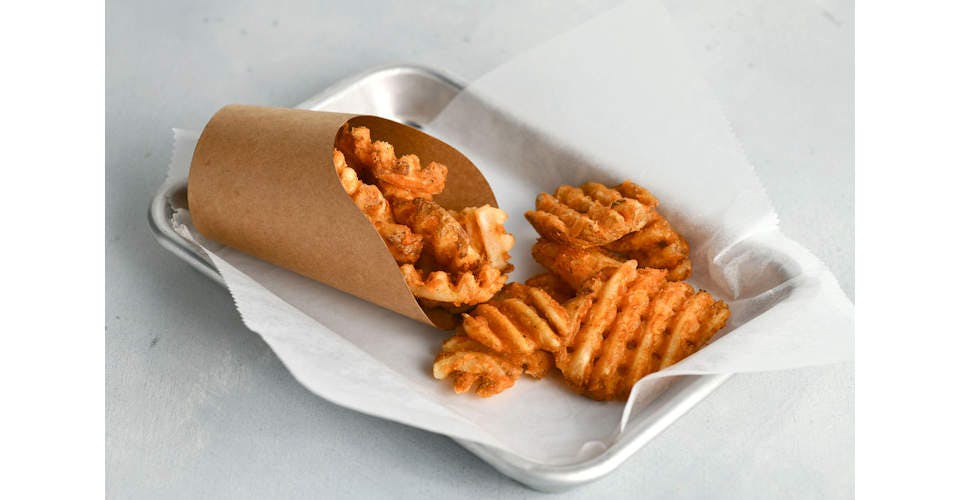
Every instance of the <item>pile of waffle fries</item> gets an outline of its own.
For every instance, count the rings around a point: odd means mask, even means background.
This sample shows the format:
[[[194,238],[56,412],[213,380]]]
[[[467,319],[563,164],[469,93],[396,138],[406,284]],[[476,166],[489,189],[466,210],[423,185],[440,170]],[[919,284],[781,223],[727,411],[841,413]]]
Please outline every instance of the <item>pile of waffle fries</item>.
[[[699,350],[724,326],[730,314],[727,304],[683,282],[692,272],[689,244],[658,211],[659,200],[645,189],[628,181],[612,188],[592,181],[578,187],[562,185],[553,194],[541,193],[526,218],[541,237],[531,248],[533,258],[547,270],[521,283],[507,283],[514,237],[505,230],[506,212],[488,205],[449,211],[432,200],[444,189],[448,168],[434,161],[424,167],[415,154],[397,156],[389,142],[373,141],[368,128],[346,126],[338,136],[333,160],[343,187],[378,232],[398,264],[410,290],[425,307],[439,307],[460,316],[454,335],[443,342],[432,369],[436,379],[450,378],[457,394],[472,391],[484,398],[508,389],[524,374],[538,380],[556,370],[575,392],[597,400],[626,400],[634,384],[644,376],[671,365]]]

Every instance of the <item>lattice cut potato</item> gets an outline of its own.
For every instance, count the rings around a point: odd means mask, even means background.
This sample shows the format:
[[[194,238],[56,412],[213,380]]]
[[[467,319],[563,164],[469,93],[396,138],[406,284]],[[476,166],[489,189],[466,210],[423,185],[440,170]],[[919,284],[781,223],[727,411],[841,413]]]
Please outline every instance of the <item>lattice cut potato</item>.
[[[601,272],[619,267],[625,260],[610,252],[597,247],[591,248],[578,248],[560,243],[554,242],[541,238],[533,246],[531,251],[535,260],[561,279],[570,287],[575,290],[581,288],[586,281]]]
[[[418,269],[411,264],[404,264],[400,268],[407,285],[416,297],[439,303],[443,303],[452,307],[479,304],[490,300],[505,284],[507,276],[488,264],[483,265],[475,271],[454,272],[440,271],[434,271],[428,272]]]
[[[430,199],[444,190],[448,170],[446,166],[437,162],[431,162],[424,167],[416,154],[408,154],[397,157],[393,145],[384,141],[372,141],[369,128],[363,127],[351,127],[345,124],[343,132],[339,133],[339,145],[347,149],[349,154],[365,167],[378,186],[389,199],[411,200],[417,198]]]
[[[631,260],[622,264],[607,277],[598,276],[586,284],[577,296],[566,304],[572,321],[577,327],[575,333],[567,337],[564,348],[556,354],[555,361],[568,384],[580,393],[599,400],[625,399],[636,382],[646,375],[676,363],[703,347],[725,324],[729,316],[729,308],[724,302],[714,299],[709,293],[695,290],[686,283],[668,281],[666,270],[646,268],[638,269],[636,261]]]
[[[471,245],[481,254],[483,259],[489,262],[494,267],[504,272],[509,272],[514,268],[509,262],[510,256],[509,252],[515,244],[515,237],[506,231],[504,224],[508,217],[505,211],[488,205],[484,205],[480,207],[470,207],[462,209],[454,214],[457,220],[466,231],[470,238]]]
[[[413,233],[410,228],[395,221],[392,212],[391,207],[377,186],[364,183],[359,177],[354,169],[348,166],[341,151],[334,149],[333,162],[342,186],[357,206],[374,226],[394,258],[400,264],[407,264],[416,262],[420,257],[423,246],[423,238],[419,235]]]
[[[565,308],[542,290],[517,283],[510,283],[490,302],[479,305],[470,312],[463,314],[463,330],[467,336],[483,344],[495,352],[515,354],[527,354],[539,350],[550,352],[558,352],[571,326]]]
[[[433,370],[434,377],[439,380],[452,378],[455,393],[463,393],[475,388],[475,393],[481,397],[490,397],[512,387],[518,378],[525,373],[534,378],[539,379],[546,375],[553,367],[552,355],[544,351],[536,351],[525,354],[506,354],[493,351],[481,343],[468,337],[461,332],[445,341],[434,361]]]
[[[625,197],[616,190],[608,188],[598,183],[586,183],[581,188],[565,185],[559,187],[553,195],[542,193],[536,198],[536,209],[525,213],[526,218],[541,236],[549,240],[580,248],[586,248],[611,243],[628,234],[641,228],[646,224],[651,212],[649,208],[635,199]]]
[[[650,209],[651,214],[647,223],[641,228],[604,247],[615,252],[635,261],[641,266],[668,270],[667,279],[673,281],[681,281],[687,279],[693,270],[689,255],[690,249],[688,243],[656,209],[660,202],[649,191],[629,181],[626,181],[614,188],[625,197],[636,200]]]

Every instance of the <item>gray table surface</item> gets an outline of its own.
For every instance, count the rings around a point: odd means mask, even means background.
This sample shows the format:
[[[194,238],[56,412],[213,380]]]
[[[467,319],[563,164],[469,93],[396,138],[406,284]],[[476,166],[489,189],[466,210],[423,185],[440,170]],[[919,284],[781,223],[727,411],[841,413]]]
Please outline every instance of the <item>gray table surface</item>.
[[[336,80],[377,65],[410,62],[439,68],[470,81],[524,49],[605,9],[615,1],[456,2],[316,1],[267,2],[229,1],[129,1],[107,1],[106,144],[106,296],[107,491],[109,498],[488,497],[541,496],[504,477],[447,438],[343,409],[316,397],[298,384],[256,334],[244,328],[226,292],[159,247],[149,232],[146,215],[148,200],[162,181],[171,145],[171,126],[199,128],[218,107],[227,102],[295,105]],[[823,259],[853,298],[853,1],[669,1],[665,3],[731,121],[780,214],[783,230]],[[771,498],[847,498],[853,494],[853,365],[736,376],[611,475],[568,494],[572,497]]]

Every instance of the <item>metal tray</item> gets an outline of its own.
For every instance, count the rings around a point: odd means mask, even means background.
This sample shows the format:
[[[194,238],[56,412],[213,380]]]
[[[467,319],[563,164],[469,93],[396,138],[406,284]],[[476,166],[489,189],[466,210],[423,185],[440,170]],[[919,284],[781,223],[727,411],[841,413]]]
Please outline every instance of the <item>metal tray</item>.
[[[613,471],[647,443],[727,380],[731,375],[681,376],[655,401],[635,414],[627,428],[608,449],[598,456],[582,462],[563,465],[546,465],[529,461],[509,453],[460,439],[455,440],[502,473],[531,488],[550,492],[563,491],[597,479]],[[298,106],[303,109],[339,111],[378,115],[418,127],[431,121],[464,86],[455,79],[433,70],[414,66],[393,66],[372,70],[341,81]],[[220,276],[212,264],[197,247],[174,231],[171,222],[173,208],[186,208],[186,179],[175,179],[163,186],[152,201],[149,214],[150,227],[161,245],[213,280],[225,286]]]

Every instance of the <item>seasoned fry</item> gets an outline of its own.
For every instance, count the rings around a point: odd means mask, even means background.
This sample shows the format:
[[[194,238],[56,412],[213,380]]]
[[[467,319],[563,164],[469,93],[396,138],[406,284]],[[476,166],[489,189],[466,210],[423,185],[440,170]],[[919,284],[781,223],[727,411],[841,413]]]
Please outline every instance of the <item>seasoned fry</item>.
[[[576,295],[576,291],[557,274],[548,271],[534,276],[524,281],[527,286],[539,288],[549,294],[556,301],[562,303],[568,301]]]
[[[408,226],[395,223],[390,206],[380,191],[376,186],[363,183],[358,177],[356,171],[348,166],[341,151],[334,149],[333,158],[335,167],[343,187],[355,204],[375,227],[396,261],[401,264],[415,263],[420,257],[423,245],[422,237],[412,232]]]
[[[419,198],[411,201],[397,200],[393,205],[395,214],[398,221],[408,226],[417,234],[423,237],[425,243],[430,250],[432,257],[441,268],[451,271],[468,271],[480,265],[483,260],[480,253],[471,243],[470,235],[449,211],[434,202]]]
[[[434,363],[434,375],[438,380],[453,375],[455,392],[466,392],[477,382],[477,395],[484,397],[503,391],[511,386],[522,372],[536,378],[544,377],[554,367],[552,353],[560,350],[570,327],[567,311],[544,291],[517,283],[511,283],[503,288],[493,301],[476,306],[470,313],[463,314],[463,323],[454,336],[445,342]]]
[[[372,150],[372,142],[370,138],[370,131],[365,127],[359,127],[351,128],[349,124],[344,124],[338,133],[335,142],[335,149],[341,152],[347,165],[354,170],[358,177],[368,183],[376,184],[370,170],[373,161]]]
[[[434,377],[441,380],[452,376],[455,393],[465,393],[476,385],[476,394],[481,397],[489,397],[511,387],[523,372],[536,379],[540,379],[552,369],[553,363],[551,355],[544,351],[536,351],[526,354],[508,354],[496,353],[483,344],[468,337],[461,330],[442,344],[441,351],[435,359],[433,370]]]
[[[477,304],[488,301],[502,288],[508,277],[495,268],[488,264],[484,264],[476,271],[469,271],[451,274],[445,271],[434,271],[427,274],[410,264],[404,264],[400,268],[407,285],[416,297],[446,304],[453,307]]]
[[[625,399],[636,381],[648,374],[674,364],[699,349],[724,325],[729,316],[729,308],[721,301],[717,301],[706,292],[696,292],[687,284],[667,281],[667,271],[649,268],[637,270],[635,260],[623,264],[605,280],[596,279],[582,290],[580,295],[567,304],[572,320],[576,321],[571,308],[585,310],[576,333],[567,337],[566,346],[556,356],[556,362],[568,383],[581,393],[598,400]]]
[[[394,259],[400,264],[409,264],[417,261],[421,254],[423,246],[422,237],[411,232],[409,227],[401,224],[387,223],[377,222],[374,225]]]
[[[545,238],[579,248],[585,248],[607,244],[643,227],[647,223],[651,210],[636,200],[622,196],[619,192],[596,183],[586,183],[580,188],[565,185],[558,188],[553,196],[543,192],[536,199],[536,210],[526,212],[525,216],[534,228]]]
[[[422,167],[418,156],[410,154],[396,158],[392,144],[377,140],[373,145],[373,156],[372,173],[387,197],[391,199],[410,200],[416,198],[432,199],[432,196],[438,194],[443,191],[448,170],[446,166],[436,162],[430,162],[426,167]]]
[[[668,270],[667,278],[673,281],[681,281],[689,277],[692,269],[689,257],[689,245],[659,213],[656,208],[660,202],[653,195],[643,188],[626,180],[614,189],[625,197],[638,201],[650,210],[649,222],[641,228],[605,246],[605,248],[622,254],[631,259],[637,260],[641,266]]]
[[[554,242],[541,238],[533,246],[531,250],[533,256],[536,261],[558,276],[575,290],[579,289],[588,279],[600,272],[612,268],[619,267],[623,261],[612,254],[599,248],[592,248],[582,249]]]
[[[603,335],[617,317],[619,304],[629,283],[636,277],[636,261],[628,261],[620,266],[603,285],[597,294],[576,335],[569,337],[566,348],[557,355],[557,364],[570,384],[576,387],[585,386],[589,380],[590,372],[603,340]]]
[[[573,326],[570,322],[569,316],[564,306],[554,299],[547,293],[539,289],[518,283],[510,283],[505,286],[495,298],[496,300],[517,299],[532,307],[544,318],[549,322],[555,334],[561,337],[565,337],[572,331]],[[541,339],[538,343],[541,348],[552,352],[557,349],[544,347],[549,343]]]
[[[503,210],[487,205],[480,207],[471,207],[465,208],[455,213],[455,218],[465,229],[475,250],[494,267],[506,273],[511,271],[513,267],[508,261],[510,257],[509,252],[514,245],[515,240],[512,234],[508,233],[504,227],[507,215]]]
[[[463,330],[467,336],[483,344],[495,352],[517,354],[529,354],[538,349],[554,353],[560,349],[563,339],[571,329],[566,309],[541,290],[516,283],[511,283],[502,290],[493,301],[479,305],[469,313],[463,315]]]
[[[433,367],[433,374],[436,379],[441,380],[449,377],[453,378],[454,391],[459,394],[468,391],[476,385],[476,394],[481,397],[489,397],[513,386],[522,372],[521,367],[494,353],[481,344],[463,335],[454,335],[443,343],[441,350],[435,359]]]
[[[376,228],[400,266],[406,284],[424,307],[444,309],[447,318],[463,318],[455,334],[444,342],[433,363],[434,378],[452,380],[455,393],[472,392],[486,398],[512,387],[522,374],[541,379],[556,366],[574,391],[597,400],[626,399],[638,379],[678,362],[702,348],[725,324],[730,314],[727,304],[681,281],[690,275],[689,245],[657,210],[659,202],[649,191],[628,181],[613,188],[591,181],[578,187],[562,186],[552,195],[543,192],[536,199],[536,209],[524,215],[542,237],[532,247],[533,258],[548,270],[521,283],[505,284],[513,265],[508,262],[516,239],[505,230],[506,212],[488,205],[449,210],[431,200],[444,189],[448,168],[435,162],[423,167],[415,154],[398,157],[390,143],[372,140],[368,128],[345,126],[334,151],[334,164],[344,189]]]
[[[411,200],[415,198],[429,199],[443,191],[448,170],[446,166],[434,161],[423,167],[418,156],[410,154],[397,157],[392,145],[384,141],[371,141],[370,130],[365,127],[350,127],[346,124],[343,131],[338,136],[338,146],[346,148],[349,156],[351,156],[364,166],[388,199]]]
[[[364,127],[346,127],[338,136],[337,145],[349,149],[348,155],[335,151],[335,159],[344,187],[356,193],[355,201],[374,223],[400,264],[402,272],[411,291],[428,306],[439,306],[449,310],[455,310],[487,301],[501,288],[513,266],[507,261],[515,239],[502,227],[507,213],[491,206],[471,207],[453,213],[430,200],[444,189],[447,167],[435,162],[423,168],[417,155],[407,155],[397,158],[392,145],[382,141],[372,141],[369,130]],[[348,166],[347,159],[365,167],[365,175],[360,175]],[[364,184],[362,178],[373,178],[378,186]]]

